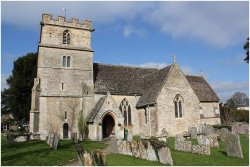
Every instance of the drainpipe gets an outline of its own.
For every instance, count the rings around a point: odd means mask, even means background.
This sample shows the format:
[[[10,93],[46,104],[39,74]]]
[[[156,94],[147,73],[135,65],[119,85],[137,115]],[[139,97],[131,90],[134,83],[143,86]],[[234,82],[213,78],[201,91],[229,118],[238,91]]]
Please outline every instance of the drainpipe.
[[[149,118],[149,128],[150,138],[151,136],[151,115],[149,106],[148,104],[148,108]]]

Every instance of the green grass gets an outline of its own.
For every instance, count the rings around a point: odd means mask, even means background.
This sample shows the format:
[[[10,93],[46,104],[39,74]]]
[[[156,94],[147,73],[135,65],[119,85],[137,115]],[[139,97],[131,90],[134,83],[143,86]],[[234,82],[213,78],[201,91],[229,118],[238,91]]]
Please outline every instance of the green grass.
[[[169,147],[171,150],[172,157],[174,162],[174,165],[183,166],[211,166],[248,166],[249,164],[249,140],[246,136],[242,135],[240,137],[242,150],[244,158],[244,159],[235,158],[231,157],[227,157],[224,142],[219,142],[220,147],[218,148],[211,148],[211,155],[209,156],[205,155],[201,155],[183,152],[177,151],[174,150],[174,138],[169,138],[167,142]]]
[[[1,155],[2,165],[6,166],[28,166],[26,165],[33,166],[45,166],[58,165],[66,163],[70,160],[77,158],[77,155],[74,149],[74,145],[75,144],[70,141],[60,140],[58,146],[58,150],[53,150],[44,142],[46,141],[35,141],[15,143],[14,144],[13,146],[9,147],[7,142],[6,137],[1,136],[1,146],[2,150],[1,151]],[[102,142],[95,142],[86,140],[88,141],[82,141],[83,148],[90,151],[90,150],[99,149],[105,148],[106,146],[107,145]]]
[[[58,165],[67,163],[70,160],[77,158],[77,155],[74,149],[74,144],[70,141],[60,140],[57,151],[52,150],[44,141],[35,141],[15,143],[12,147],[8,147],[6,137],[2,136],[1,139],[1,155],[2,165],[15,166],[37,166]],[[172,154],[174,165],[183,166],[202,166],[243,166],[248,166],[249,162],[249,145],[248,143],[249,139],[245,136],[240,136],[242,149],[244,157],[244,159],[240,159],[236,158],[228,157],[226,155],[224,142],[219,142],[220,146],[219,148],[212,148],[210,156],[189,153],[177,151],[174,150],[174,138],[169,138],[167,142]],[[115,154],[108,154],[107,157],[107,164],[110,166],[159,166],[163,164],[155,161],[149,161],[125,155]],[[89,150],[101,149],[106,147],[106,144],[102,142],[97,142],[86,140],[81,143],[84,149]],[[195,140],[191,140],[194,145],[196,142]]]
[[[162,166],[164,165],[159,162],[155,161],[150,161],[138,158],[132,157],[132,156],[117,154],[110,154],[108,155],[107,156],[107,165],[110,166]]]

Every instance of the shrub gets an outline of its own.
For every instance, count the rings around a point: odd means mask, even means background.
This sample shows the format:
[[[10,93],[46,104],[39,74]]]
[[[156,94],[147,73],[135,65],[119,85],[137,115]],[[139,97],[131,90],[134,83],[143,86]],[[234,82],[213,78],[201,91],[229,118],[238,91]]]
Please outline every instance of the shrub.
[[[134,135],[133,138],[133,140],[138,142],[139,140],[140,142],[141,138],[139,135]]]
[[[149,141],[152,146],[155,150],[158,150],[162,148],[167,146],[166,142],[162,141],[161,141],[157,138],[152,136],[152,137],[149,138]]]

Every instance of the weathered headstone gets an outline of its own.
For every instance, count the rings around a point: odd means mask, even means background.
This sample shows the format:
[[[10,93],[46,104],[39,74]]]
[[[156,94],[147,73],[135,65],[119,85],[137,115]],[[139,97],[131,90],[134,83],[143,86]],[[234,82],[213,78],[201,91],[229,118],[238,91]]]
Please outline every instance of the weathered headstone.
[[[186,141],[186,139],[181,135],[176,135],[175,140],[175,144],[174,146],[175,150],[187,152],[191,152],[192,150],[192,142],[190,141]]]
[[[192,148],[192,153],[199,154],[210,155],[210,148],[206,146],[200,145],[193,145]]]
[[[190,132],[191,138],[192,139],[196,139],[197,137],[197,128],[195,127],[189,127],[188,130],[189,134]]]
[[[199,135],[197,136],[197,140],[199,145],[202,145],[210,147],[219,147],[219,142],[218,144],[217,136],[213,134],[214,135],[209,135],[207,136],[203,135]]]
[[[58,142],[58,136],[56,134],[54,135],[53,148],[55,150],[57,150]]]
[[[173,164],[173,160],[171,154],[170,149],[166,147],[164,147],[158,150],[159,161],[164,164],[174,165]]]
[[[240,139],[238,135],[236,134],[231,133],[227,133],[225,139],[225,144],[227,155],[227,156],[234,157],[243,158],[242,150],[241,148]]]
[[[130,133],[128,133],[127,137],[127,141],[132,141],[133,139],[133,135]]]
[[[51,133],[50,141],[49,142],[49,146],[52,147],[53,147],[54,138],[55,134],[53,133]]]
[[[7,136],[8,145],[10,146],[14,143],[14,139],[15,137],[13,133],[8,133]]]

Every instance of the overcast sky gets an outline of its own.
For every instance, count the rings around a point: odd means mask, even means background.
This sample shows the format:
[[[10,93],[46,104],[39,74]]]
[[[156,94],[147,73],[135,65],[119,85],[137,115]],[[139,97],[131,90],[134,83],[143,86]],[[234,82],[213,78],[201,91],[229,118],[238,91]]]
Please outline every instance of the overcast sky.
[[[2,58],[1,74],[2,81],[1,85],[3,90],[6,85],[5,79],[10,75],[13,67],[13,61],[29,52],[36,52],[39,38],[41,17],[42,13],[46,13],[53,14],[54,19],[60,15],[64,15],[62,8],[67,8],[66,18],[69,20],[73,17],[82,20],[87,19],[92,20],[96,31],[92,35],[92,47],[94,51],[94,61],[107,64],[118,64],[148,67],[156,67],[161,68],[172,63],[172,55],[176,54],[177,62],[181,67],[185,74],[199,75],[202,70],[206,78],[215,90],[222,101],[227,100],[235,91],[240,91],[248,94],[249,81],[248,66],[243,60],[245,56],[245,52],[243,46],[249,33],[249,13],[248,2],[2,2],[2,16],[1,20],[2,26],[2,48],[1,52]]]

